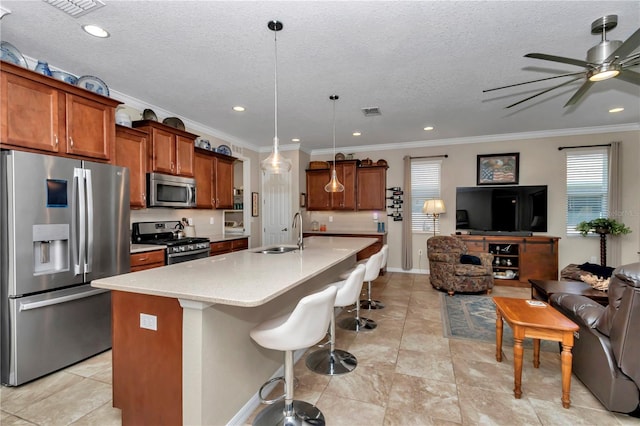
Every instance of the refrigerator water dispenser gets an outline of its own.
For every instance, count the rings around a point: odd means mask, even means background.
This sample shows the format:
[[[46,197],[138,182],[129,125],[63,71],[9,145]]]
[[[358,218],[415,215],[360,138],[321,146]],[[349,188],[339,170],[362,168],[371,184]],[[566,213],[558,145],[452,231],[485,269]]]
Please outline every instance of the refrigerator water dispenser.
[[[69,224],[50,224],[46,225],[32,225],[33,241],[34,275],[48,274],[67,271],[69,270]]]

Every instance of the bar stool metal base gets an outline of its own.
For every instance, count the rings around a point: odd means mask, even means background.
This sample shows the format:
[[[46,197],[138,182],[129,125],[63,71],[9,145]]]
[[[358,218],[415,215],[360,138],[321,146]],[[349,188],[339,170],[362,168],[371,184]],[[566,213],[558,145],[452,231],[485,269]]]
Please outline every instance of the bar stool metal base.
[[[312,371],[319,374],[328,375],[339,375],[351,372],[357,367],[357,360],[355,356],[347,351],[336,349],[333,352],[329,349],[322,349],[314,352],[307,356],[306,361],[306,366]]]
[[[360,308],[363,309],[384,309],[385,305],[379,301],[373,300],[361,300],[360,303]]]
[[[349,317],[341,320],[338,324],[339,327],[346,330],[357,331],[368,331],[373,330],[377,327],[377,323],[373,320],[366,318],[362,317],[358,318],[354,317]]]
[[[285,406],[285,401],[280,401],[266,408],[259,413],[253,421],[252,425],[257,426],[295,426],[310,425],[325,426],[325,421],[324,416],[320,410],[315,406],[307,402],[294,399],[293,404],[294,411],[293,416],[285,418],[284,412]]]

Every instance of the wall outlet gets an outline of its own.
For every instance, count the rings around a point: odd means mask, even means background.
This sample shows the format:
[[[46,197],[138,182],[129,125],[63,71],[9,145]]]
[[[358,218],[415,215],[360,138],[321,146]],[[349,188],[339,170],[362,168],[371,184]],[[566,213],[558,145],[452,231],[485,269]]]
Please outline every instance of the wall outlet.
[[[210,217],[209,221],[210,225],[212,225],[216,222],[215,221],[214,217]]]
[[[590,263],[598,263],[597,257],[595,256],[591,256],[590,259]]]
[[[328,216],[329,222],[333,222],[333,216],[329,216],[329,218]]]
[[[157,331],[157,316],[148,314],[140,313],[140,328],[147,329],[155,331]]]
[[[419,249],[418,251],[418,255],[421,256],[422,256],[423,252],[422,249]]]

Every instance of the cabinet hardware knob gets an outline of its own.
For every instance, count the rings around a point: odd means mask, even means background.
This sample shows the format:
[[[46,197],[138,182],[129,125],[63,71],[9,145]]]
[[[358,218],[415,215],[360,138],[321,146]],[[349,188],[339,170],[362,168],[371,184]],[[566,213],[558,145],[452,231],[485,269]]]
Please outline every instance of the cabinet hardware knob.
[[[74,146],[74,142],[72,137],[70,137],[70,146],[72,147]]]
[[[58,136],[56,135],[58,134],[54,135],[55,141],[55,146],[57,147],[59,143]]]

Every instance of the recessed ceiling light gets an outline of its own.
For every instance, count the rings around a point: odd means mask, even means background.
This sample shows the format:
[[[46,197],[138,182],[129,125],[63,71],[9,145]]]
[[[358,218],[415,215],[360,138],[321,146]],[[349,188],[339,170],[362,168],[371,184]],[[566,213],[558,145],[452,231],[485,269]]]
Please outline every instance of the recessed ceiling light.
[[[617,108],[613,108],[608,111],[610,113],[615,113],[624,111],[624,108],[622,107],[615,107]]]
[[[241,106],[234,106],[233,109],[233,111],[240,112],[244,112],[245,110],[245,108]]]
[[[82,28],[84,31],[93,36],[101,38],[106,38],[110,36],[110,35],[107,31],[100,27],[96,25],[83,25]]]
[[[355,136],[361,136],[362,134],[361,132],[357,131],[355,133],[354,131],[352,135]]]
[[[424,127],[425,132],[426,131],[430,131],[434,129],[434,127],[432,126],[428,126]]]
[[[298,138],[292,138],[291,141],[294,142],[300,142],[300,139]]]

